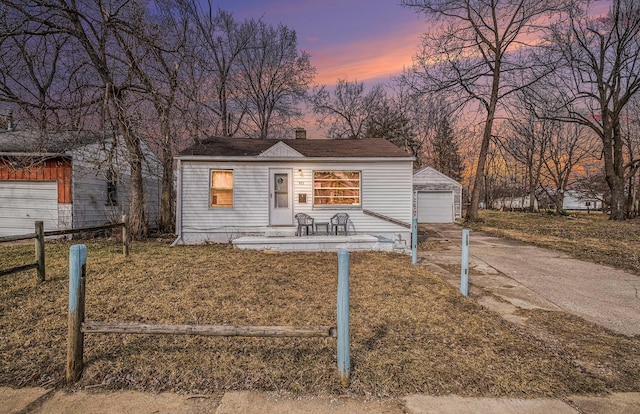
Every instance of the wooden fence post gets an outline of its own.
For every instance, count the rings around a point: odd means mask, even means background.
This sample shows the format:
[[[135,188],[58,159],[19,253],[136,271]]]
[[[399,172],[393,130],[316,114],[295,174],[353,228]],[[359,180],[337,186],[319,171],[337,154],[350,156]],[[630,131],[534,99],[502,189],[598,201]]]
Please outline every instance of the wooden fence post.
[[[123,214],[122,219],[122,224],[123,222],[122,231],[122,232],[123,253],[125,257],[128,257],[129,253],[129,246],[128,225],[128,216]]]
[[[468,274],[469,266],[469,230],[464,229],[462,233],[462,247],[461,270],[461,282],[460,291],[464,296],[468,297],[469,282],[468,280],[469,272]]]
[[[69,260],[69,304],[68,329],[66,380],[67,384],[75,383],[80,377],[83,369],[83,357],[84,335],[81,329],[84,321],[85,301],[86,252],[86,246],[81,244],[71,246]]]
[[[45,280],[46,271],[45,268],[45,255],[44,232],[44,228],[43,221],[35,221],[35,231],[36,235],[35,244],[35,250],[37,269],[36,267],[38,279],[41,282]]]
[[[338,252],[338,274],[337,309],[337,363],[339,371],[340,380],[343,387],[348,388],[350,384],[350,343],[349,320],[349,251],[341,248]]]

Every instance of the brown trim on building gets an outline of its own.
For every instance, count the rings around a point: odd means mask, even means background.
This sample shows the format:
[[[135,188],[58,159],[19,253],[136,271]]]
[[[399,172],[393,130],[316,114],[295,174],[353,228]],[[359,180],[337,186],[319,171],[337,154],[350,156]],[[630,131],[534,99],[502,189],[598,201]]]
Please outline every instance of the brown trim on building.
[[[71,177],[72,173],[71,168],[71,160],[68,158],[60,157],[58,158],[50,159],[25,167],[18,167],[14,166],[6,160],[0,159],[0,180],[19,181],[57,181],[58,195],[58,204],[72,204],[72,200]]]

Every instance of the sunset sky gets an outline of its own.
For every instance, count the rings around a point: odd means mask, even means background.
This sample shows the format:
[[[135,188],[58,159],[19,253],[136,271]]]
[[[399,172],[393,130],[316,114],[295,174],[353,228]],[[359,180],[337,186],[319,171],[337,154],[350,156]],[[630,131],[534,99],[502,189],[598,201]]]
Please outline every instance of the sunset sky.
[[[321,1],[281,0],[264,1],[256,0],[222,0],[213,3],[219,8],[231,12],[238,19],[262,17],[265,21],[274,25],[282,23],[297,32],[299,47],[311,54],[311,63],[317,68],[316,84],[334,85],[338,79],[355,80],[369,82],[385,82],[393,75],[400,73],[404,67],[409,65],[420,44],[420,36],[427,24],[411,10],[397,5],[401,0],[325,0]]]
[[[299,48],[311,53],[311,60],[317,71],[316,84],[334,85],[338,79],[357,80],[367,83],[386,82],[392,76],[400,73],[404,67],[411,64],[412,56],[419,50],[421,34],[427,29],[427,23],[411,9],[399,6],[400,0],[212,0],[214,6],[230,12],[238,19],[262,17],[265,21],[274,25],[282,23],[295,30],[298,36]],[[602,0],[593,2],[593,11],[598,14],[607,12],[611,0]]]
[[[392,76],[400,74],[404,68],[410,65],[421,44],[421,36],[428,28],[428,23],[412,9],[399,6],[400,0],[211,0],[214,6],[232,13],[236,19],[260,18],[273,25],[281,23],[296,31],[299,48],[311,54],[311,62],[317,70],[315,84],[326,85],[331,89],[339,79],[364,82],[366,86],[389,82]],[[326,132],[318,129],[311,114],[307,114],[304,123],[310,137],[321,138]],[[605,14],[610,6],[612,0],[601,0],[593,2],[592,9],[593,14]]]

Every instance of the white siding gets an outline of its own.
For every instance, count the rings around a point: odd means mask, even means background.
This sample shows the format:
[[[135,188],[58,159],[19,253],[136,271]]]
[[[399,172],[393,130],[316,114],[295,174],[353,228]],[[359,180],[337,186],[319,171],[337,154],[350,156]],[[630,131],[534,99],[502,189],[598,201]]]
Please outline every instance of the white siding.
[[[182,240],[186,243],[197,243],[207,240],[228,241],[245,234],[264,234],[269,226],[268,193],[269,192],[269,168],[289,168],[292,172],[294,204],[294,214],[301,212],[307,213],[319,221],[327,221],[337,212],[349,213],[353,227],[349,229],[358,233],[380,235],[395,239],[401,234],[403,240],[407,240],[410,229],[364,214],[364,209],[410,224],[412,211],[412,162],[407,160],[401,161],[351,162],[310,162],[298,159],[294,161],[230,162],[212,162],[182,161],[181,184],[181,217],[178,217]],[[312,172],[316,170],[333,170],[361,170],[361,207],[313,207]],[[232,169],[234,173],[234,208],[212,208],[208,206],[209,186],[209,173],[210,169]],[[299,203],[299,194],[306,194],[307,203]]]
[[[72,195],[73,199],[73,227],[77,228],[102,225],[111,222],[119,221],[121,216],[128,213],[130,197],[130,180],[129,167],[124,154],[125,149],[124,143],[120,142],[119,147],[112,155],[112,162],[116,171],[117,189],[117,204],[112,206],[107,204],[107,172],[108,168],[107,153],[103,146],[98,144],[86,146],[74,152],[72,164],[73,175],[72,179],[73,185]],[[143,180],[147,220],[151,228],[155,228],[157,224],[161,186],[159,174],[159,163],[156,156],[145,147],[145,161],[143,165]]]
[[[0,181],[0,236],[17,235],[35,232],[35,221],[43,221],[45,230],[58,230],[58,197],[56,181]]]

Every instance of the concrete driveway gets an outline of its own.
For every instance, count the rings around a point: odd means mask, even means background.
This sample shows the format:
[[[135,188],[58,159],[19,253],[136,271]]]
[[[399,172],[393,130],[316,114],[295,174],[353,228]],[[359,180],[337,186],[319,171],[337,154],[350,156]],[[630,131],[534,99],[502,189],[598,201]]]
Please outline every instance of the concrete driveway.
[[[561,252],[532,246],[471,231],[470,236],[470,268],[469,273],[470,293],[486,306],[501,313],[508,319],[518,322],[518,316],[512,314],[516,308],[559,310],[571,313],[615,331],[629,336],[640,335],[640,277],[614,268],[573,259]],[[460,275],[451,268],[460,265],[462,228],[453,224],[427,224],[429,235],[427,241],[438,242],[438,249],[419,253],[420,263],[446,278],[451,283],[459,287]],[[497,300],[487,291],[507,302]]]

